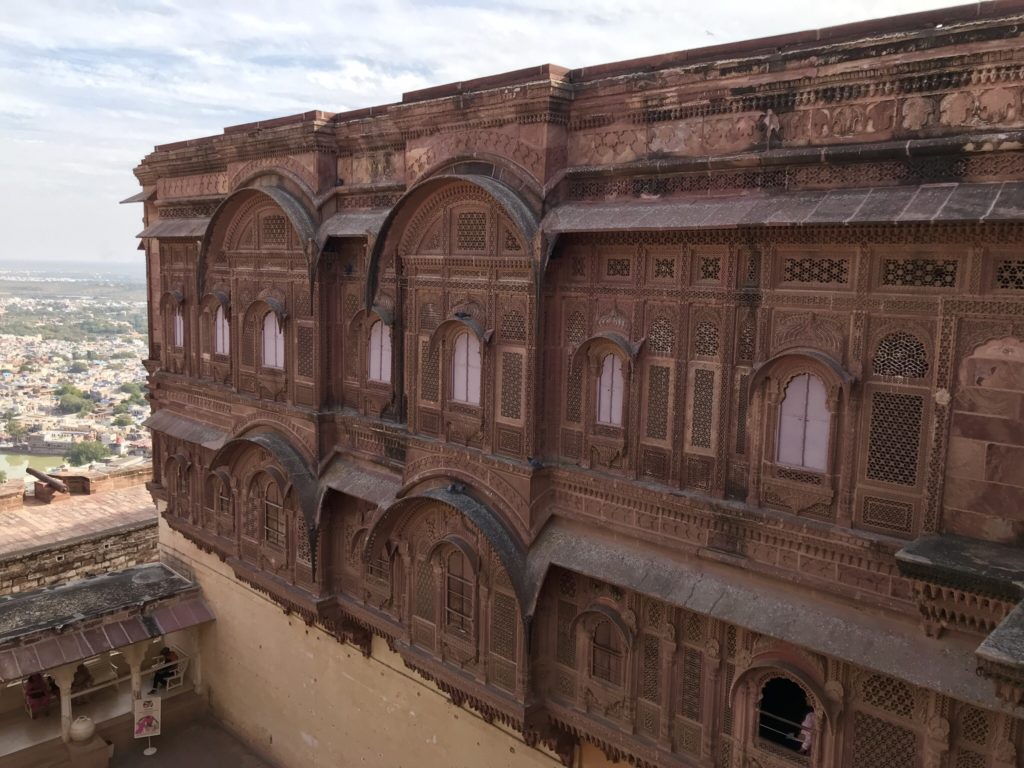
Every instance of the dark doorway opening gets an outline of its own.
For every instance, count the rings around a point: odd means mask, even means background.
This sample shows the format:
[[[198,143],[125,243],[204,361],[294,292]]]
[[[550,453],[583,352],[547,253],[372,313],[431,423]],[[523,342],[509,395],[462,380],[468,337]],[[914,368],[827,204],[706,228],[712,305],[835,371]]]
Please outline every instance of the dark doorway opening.
[[[793,681],[781,677],[769,680],[763,687],[759,707],[758,734],[760,738],[795,752],[808,752],[813,738],[813,723],[807,723],[805,719],[812,710],[804,690]]]

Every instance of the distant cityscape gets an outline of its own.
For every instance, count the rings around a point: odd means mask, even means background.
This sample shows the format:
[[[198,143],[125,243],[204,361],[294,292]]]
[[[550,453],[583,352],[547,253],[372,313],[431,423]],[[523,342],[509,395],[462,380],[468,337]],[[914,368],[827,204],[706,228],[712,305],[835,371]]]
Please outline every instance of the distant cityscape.
[[[143,461],[151,454],[149,431],[141,425],[150,413],[144,394],[146,373],[141,361],[147,353],[145,282],[138,265],[0,262],[0,482],[19,480],[29,466],[39,469]]]

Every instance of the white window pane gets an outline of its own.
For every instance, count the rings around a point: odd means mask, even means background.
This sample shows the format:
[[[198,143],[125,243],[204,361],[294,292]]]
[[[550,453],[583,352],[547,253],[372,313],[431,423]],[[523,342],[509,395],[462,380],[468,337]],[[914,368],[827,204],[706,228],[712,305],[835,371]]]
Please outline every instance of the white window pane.
[[[824,384],[816,376],[809,376],[807,399],[803,465],[811,469],[826,471],[828,462],[830,416],[827,403],[827,394]]]
[[[476,336],[467,334],[467,403],[478,405],[481,400],[481,363],[480,344]]]
[[[215,326],[214,330],[215,344],[215,353],[222,355],[229,355],[230,342],[229,327],[226,315],[223,306],[218,306],[215,317]]]
[[[183,315],[181,307],[176,307],[174,311],[173,320],[173,343],[175,347],[183,347]]]
[[[776,459],[778,463],[794,466],[803,466],[806,411],[808,379],[810,378],[806,373],[790,380],[786,388],[779,412],[777,455]]]
[[[381,367],[381,331],[382,323],[378,320],[371,328],[369,347],[369,366],[368,375],[369,379],[376,381],[380,381]]]
[[[598,406],[597,419],[599,423],[609,424],[613,423],[614,409],[614,355],[606,355],[602,361],[598,384]]]
[[[610,359],[612,364],[612,390],[610,419],[609,422],[616,426],[621,426],[623,417],[623,402],[624,382],[622,372],[622,365],[619,359],[610,355],[608,359]]]
[[[263,327],[263,361],[265,367],[283,369],[284,349],[284,343],[283,332],[277,317],[273,312],[269,312],[264,316]]]
[[[452,380],[452,395],[454,401],[467,402],[468,386],[468,334],[460,334],[456,339],[453,357]]]
[[[382,340],[380,356],[381,362],[379,380],[386,383],[390,383],[391,379],[391,328],[382,324]]]
[[[272,330],[270,326],[270,314],[264,318],[262,335],[263,345],[263,349],[262,358],[265,365],[270,365],[272,360],[273,352],[273,341]]]

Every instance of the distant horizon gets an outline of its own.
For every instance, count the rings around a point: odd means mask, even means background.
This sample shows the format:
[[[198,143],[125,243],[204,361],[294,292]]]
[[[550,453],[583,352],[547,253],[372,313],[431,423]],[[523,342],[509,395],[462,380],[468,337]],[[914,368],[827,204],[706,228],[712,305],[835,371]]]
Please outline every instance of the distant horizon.
[[[143,253],[139,252],[136,260],[88,259],[64,259],[52,260],[21,257],[16,258],[0,256],[0,270],[59,273],[69,276],[77,276],[101,274],[114,274],[145,279],[145,261]]]

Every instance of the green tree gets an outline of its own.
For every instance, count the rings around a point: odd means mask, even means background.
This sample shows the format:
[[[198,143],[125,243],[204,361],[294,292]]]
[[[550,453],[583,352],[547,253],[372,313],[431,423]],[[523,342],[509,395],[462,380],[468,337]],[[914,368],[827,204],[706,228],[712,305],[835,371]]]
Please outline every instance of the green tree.
[[[19,442],[24,439],[28,429],[19,421],[12,416],[7,419],[5,425],[6,431],[14,442]]]
[[[134,422],[130,415],[124,414],[118,414],[114,419],[112,423],[115,426],[131,426]]]
[[[110,455],[108,450],[102,443],[95,441],[86,441],[74,444],[63,456],[72,466],[80,466],[104,459]]]
[[[87,363],[81,360],[77,360],[71,364],[68,368],[68,373],[83,373],[88,371],[89,367]]]
[[[143,394],[141,386],[134,382],[126,382],[120,386],[119,390],[120,392],[134,396],[140,396]]]
[[[55,395],[59,397],[65,395],[72,395],[85,398],[87,394],[79,388],[68,382],[64,381],[59,384],[55,391]]]
[[[7,481],[7,476],[5,471],[1,470],[0,471],[0,485],[1,485]]]
[[[57,407],[59,412],[65,414],[83,414],[92,412],[94,409],[94,403],[90,399],[71,393],[60,396]]]

